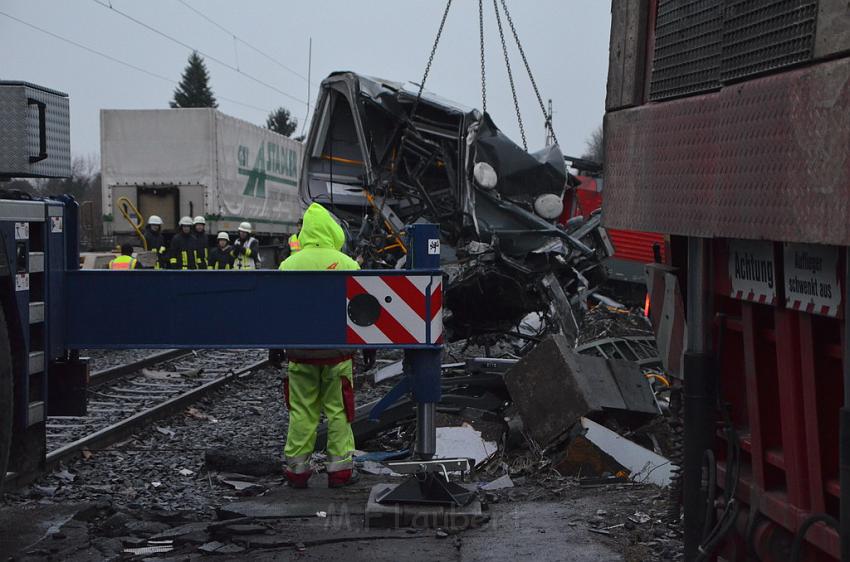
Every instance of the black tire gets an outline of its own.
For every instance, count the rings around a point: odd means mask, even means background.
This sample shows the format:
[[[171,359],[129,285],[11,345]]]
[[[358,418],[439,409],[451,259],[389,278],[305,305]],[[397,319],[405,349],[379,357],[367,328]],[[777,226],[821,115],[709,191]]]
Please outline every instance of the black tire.
[[[3,481],[7,471],[8,465],[13,426],[13,379],[11,351],[8,332],[5,316],[0,306],[0,490],[2,490]]]

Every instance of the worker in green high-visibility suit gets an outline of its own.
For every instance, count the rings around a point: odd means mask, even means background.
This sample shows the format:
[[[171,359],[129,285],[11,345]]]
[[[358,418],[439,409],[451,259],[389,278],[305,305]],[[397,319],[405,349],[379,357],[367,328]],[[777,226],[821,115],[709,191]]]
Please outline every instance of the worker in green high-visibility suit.
[[[289,360],[288,375],[284,382],[284,390],[289,411],[289,423],[285,452],[287,466],[285,475],[291,487],[306,488],[312,472],[309,461],[315,446],[317,427],[323,409],[327,418],[328,432],[327,443],[328,461],[326,466],[329,487],[345,486],[358,480],[358,475],[354,468],[352,455],[356,445],[350,423],[354,416],[354,405],[352,351],[341,349],[287,349],[286,353]],[[343,231],[324,207],[314,202],[304,214],[302,227],[298,237],[301,249],[282,262],[279,269],[283,271],[302,270],[359,270],[358,263],[340,251],[345,239]]]

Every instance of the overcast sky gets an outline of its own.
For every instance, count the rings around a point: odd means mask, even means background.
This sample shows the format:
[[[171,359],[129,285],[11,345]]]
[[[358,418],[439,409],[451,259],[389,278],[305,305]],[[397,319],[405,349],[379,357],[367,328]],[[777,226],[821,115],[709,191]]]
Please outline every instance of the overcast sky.
[[[312,101],[321,79],[334,70],[350,70],[394,80],[420,81],[445,4],[440,0],[72,0],[2,0],[1,12],[175,82],[180,78],[190,50],[120,15],[108,5],[239,70],[242,74],[207,58],[211,84],[222,112],[262,125],[269,110],[283,104],[302,120],[306,114],[308,42],[312,36]],[[553,99],[555,130],[565,154],[580,154],[590,133],[601,123],[604,107],[610,13],[608,0],[507,0],[515,24],[544,100]],[[99,154],[99,108],[165,108],[173,97],[174,83],[119,64],[31,28],[0,13],[0,36],[4,47],[0,59],[0,80],[25,80],[69,93],[73,155]],[[471,107],[481,107],[478,7],[476,0],[454,0],[427,84],[429,90]],[[520,138],[491,0],[484,0],[488,110],[498,125],[518,142]],[[530,150],[541,147],[544,141],[543,117],[504,20],[512,66]],[[274,61],[251,49],[244,41],[270,56]],[[228,29],[230,34],[205,19],[202,15]],[[252,75],[268,87],[245,76]]]

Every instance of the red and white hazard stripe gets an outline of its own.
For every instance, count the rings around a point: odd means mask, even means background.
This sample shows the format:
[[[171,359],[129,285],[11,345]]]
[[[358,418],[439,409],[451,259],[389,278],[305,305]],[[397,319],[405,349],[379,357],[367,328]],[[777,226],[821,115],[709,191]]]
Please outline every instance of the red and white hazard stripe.
[[[775,304],[775,296],[759,293],[758,294],[752,291],[746,294],[741,290],[733,290],[730,293],[730,297],[739,300],[744,300],[764,304],[768,303],[772,305]]]
[[[815,302],[809,301],[804,302],[804,301],[797,299],[786,298],[786,301],[792,310],[801,311],[810,314],[816,314],[824,316],[834,317],[838,317],[839,307],[833,307],[825,305],[816,306]]]
[[[354,297],[361,294],[373,295],[381,306],[380,314],[374,324],[367,326],[361,326],[354,323],[350,317],[347,320],[347,342],[351,344],[432,344],[441,343],[443,338],[442,313],[442,289],[440,276],[352,276],[347,279],[347,306]],[[426,295],[430,295],[430,312],[427,304]],[[431,326],[429,339],[426,326]]]

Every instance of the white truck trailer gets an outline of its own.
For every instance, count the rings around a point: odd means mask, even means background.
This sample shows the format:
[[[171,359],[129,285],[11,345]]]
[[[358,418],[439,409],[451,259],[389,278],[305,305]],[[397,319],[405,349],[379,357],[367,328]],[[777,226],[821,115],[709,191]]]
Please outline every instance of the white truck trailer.
[[[131,225],[122,215],[118,202],[125,197],[145,220],[153,213],[163,218],[165,235],[174,232],[181,216],[203,215],[207,221],[207,231],[213,238],[218,231],[234,233],[242,220],[251,222],[261,243],[268,246],[266,267],[274,265],[270,250],[286,242],[303,210],[298,190],[303,144],[271,131],[226,115],[212,108],[135,110],[101,110],[101,146],[103,205],[106,235],[115,236],[117,242],[138,240]]]

